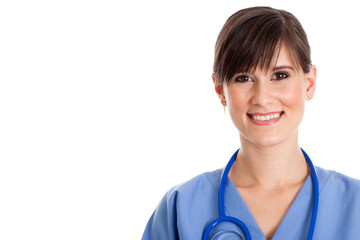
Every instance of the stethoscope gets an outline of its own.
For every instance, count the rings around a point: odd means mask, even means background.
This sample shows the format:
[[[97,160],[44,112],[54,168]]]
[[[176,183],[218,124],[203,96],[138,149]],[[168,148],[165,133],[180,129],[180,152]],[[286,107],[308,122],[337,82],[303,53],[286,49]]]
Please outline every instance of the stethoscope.
[[[226,222],[230,222],[238,226],[243,232],[245,234],[246,240],[252,240],[250,232],[245,224],[240,220],[236,218],[230,216],[226,216],[225,213],[224,197],[225,191],[225,186],[228,179],[228,174],[235,160],[238,153],[239,149],[238,149],[231,158],[222,174],[219,192],[218,193],[218,199],[219,217],[213,221],[208,225],[203,233],[202,240],[208,240],[211,230],[220,223]],[[311,220],[307,238],[307,240],[312,240],[316,222],[318,208],[319,198],[319,189],[318,180],[315,168],[306,152],[301,148],[301,150],[306,160],[311,172],[312,183],[313,187],[313,197],[314,195],[313,203]]]

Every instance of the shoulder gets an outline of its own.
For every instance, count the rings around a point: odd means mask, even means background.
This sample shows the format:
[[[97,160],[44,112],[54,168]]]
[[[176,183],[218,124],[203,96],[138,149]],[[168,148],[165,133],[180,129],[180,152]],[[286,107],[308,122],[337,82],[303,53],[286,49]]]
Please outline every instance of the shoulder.
[[[320,189],[318,217],[316,229],[317,232],[321,233],[322,239],[331,239],[331,236],[334,236],[340,232],[345,233],[343,230],[346,229],[346,236],[344,234],[342,239],[358,239],[360,232],[359,223],[360,225],[360,206],[359,202],[360,196],[360,181],[335,171],[331,171],[320,168],[317,168]]]
[[[166,205],[173,210],[177,209],[182,211],[186,213],[189,207],[194,207],[198,204],[202,204],[204,199],[211,199],[217,196],[221,178],[222,170],[221,169],[210,172],[206,172],[195,177],[172,188],[165,194],[162,200],[159,205]]]
[[[360,198],[360,180],[358,180],[335,171],[331,171],[319,168],[318,169],[318,174],[320,189],[320,199],[321,205],[323,205],[325,209],[333,209],[332,213],[339,212],[336,214],[345,214],[344,217],[349,214],[353,214],[360,217],[360,206],[358,202]]]
[[[195,177],[189,180],[174,187],[168,191],[166,196],[170,197],[181,194],[182,195],[189,195],[194,196],[194,194],[197,194],[205,190],[208,191],[217,191],[219,187],[220,180],[222,172],[223,171],[219,169],[211,172],[206,172]]]
[[[344,194],[348,196],[354,195],[360,195],[360,180],[350,177],[338,172],[317,167],[317,171],[320,179],[321,178],[322,178],[324,190],[328,189],[334,191],[338,194]]]
[[[200,217],[193,213],[201,211],[200,209],[204,210],[204,215],[208,215],[212,213],[212,209],[217,209],[208,201],[204,201],[204,199],[215,199],[218,191],[222,170],[217,170],[215,171],[201,174],[189,180],[170,189],[164,196],[156,208],[147,225],[142,240],[155,239],[179,239],[180,236],[185,239],[197,239],[202,235],[195,229],[202,229],[205,221],[207,221],[207,217],[200,214],[202,216]]]

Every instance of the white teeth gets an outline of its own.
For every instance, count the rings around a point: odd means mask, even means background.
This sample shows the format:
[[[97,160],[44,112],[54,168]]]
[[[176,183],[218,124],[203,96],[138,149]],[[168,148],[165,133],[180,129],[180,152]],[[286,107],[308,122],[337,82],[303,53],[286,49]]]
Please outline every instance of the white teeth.
[[[280,115],[280,113],[274,113],[276,114],[271,114],[263,116],[253,115],[251,115],[252,119],[257,120],[263,121],[270,120],[276,118],[278,118]]]

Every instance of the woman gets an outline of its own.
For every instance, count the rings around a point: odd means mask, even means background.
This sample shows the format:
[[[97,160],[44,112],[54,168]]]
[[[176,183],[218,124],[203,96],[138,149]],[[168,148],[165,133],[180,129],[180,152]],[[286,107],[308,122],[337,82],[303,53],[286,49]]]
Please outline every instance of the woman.
[[[226,107],[234,124],[239,132],[241,147],[225,170],[218,170],[200,175],[191,180],[172,189],[166,194],[151,217],[144,232],[143,239],[157,240],[162,239],[261,239],[360,239],[360,182],[332,171],[325,170],[319,167],[314,171],[311,161],[298,145],[298,128],[303,116],[305,101],[310,101],[314,95],[316,83],[316,67],[311,64],[310,49],[306,35],[300,23],[291,13],[266,7],[255,7],[238,11],[227,20],[220,33],[216,44],[213,79],[221,104]],[[222,190],[224,199],[222,204]],[[222,220],[217,221],[220,215]]]

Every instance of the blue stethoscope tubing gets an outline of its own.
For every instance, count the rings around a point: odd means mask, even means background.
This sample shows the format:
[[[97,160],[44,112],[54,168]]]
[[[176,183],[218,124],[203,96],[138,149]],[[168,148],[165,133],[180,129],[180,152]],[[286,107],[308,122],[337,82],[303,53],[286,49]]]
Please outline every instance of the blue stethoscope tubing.
[[[218,199],[219,217],[210,223],[205,229],[203,235],[202,240],[208,240],[210,232],[214,227],[220,223],[225,222],[231,222],[238,226],[243,232],[245,234],[246,240],[252,240],[250,232],[245,224],[240,220],[236,218],[225,215],[225,206],[224,202],[225,188],[226,183],[228,179],[228,174],[232,166],[236,159],[239,149],[233,154],[233,155],[223,171],[221,179],[220,188],[218,194]],[[312,240],[315,228],[318,209],[319,199],[319,187],[317,175],[315,168],[310,158],[304,150],[300,148],[303,154],[310,169],[312,181],[313,189],[313,204],[311,220],[307,238],[307,240]]]

